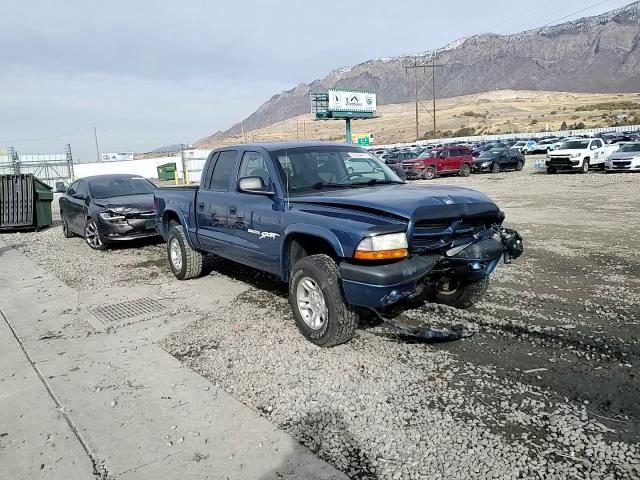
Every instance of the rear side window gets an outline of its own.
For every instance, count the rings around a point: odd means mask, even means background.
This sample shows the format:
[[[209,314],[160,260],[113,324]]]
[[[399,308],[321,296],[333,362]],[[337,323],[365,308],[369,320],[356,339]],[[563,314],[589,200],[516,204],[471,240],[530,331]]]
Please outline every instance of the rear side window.
[[[229,181],[232,173],[234,169],[237,152],[235,151],[222,151],[219,155],[216,163],[214,169],[210,184],[209,189],[215,191],[228,191]]]
[[[216,152],[212,155],[206,170],[205,174],[203,177],[201,188],[208,189],[210,188],[212,172],[216,162],[220,152]]]

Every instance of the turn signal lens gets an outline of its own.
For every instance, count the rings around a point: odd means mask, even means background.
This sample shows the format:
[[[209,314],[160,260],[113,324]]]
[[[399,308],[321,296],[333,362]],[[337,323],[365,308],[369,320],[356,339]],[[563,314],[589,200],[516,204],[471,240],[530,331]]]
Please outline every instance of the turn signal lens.
[[[408,254],[408,247],[406,233],[391,233],[365,238],[358,245],[354,254],[354,258],[366,260],[380,260],[405,258]]]
[[[407,257],[408,253],[408,249],[402,248],[404,249],[400,249],[377,251],[363,251],[357,250],[355,253],[354,258],[362,260],[375,260],[398,259]]]

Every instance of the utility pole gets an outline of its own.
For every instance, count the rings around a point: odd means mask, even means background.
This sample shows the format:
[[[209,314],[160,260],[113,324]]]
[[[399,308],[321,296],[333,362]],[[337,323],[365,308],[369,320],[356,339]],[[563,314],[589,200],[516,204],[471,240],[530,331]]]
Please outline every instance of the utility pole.
[[[98,162],[100,162],[100,156],[98,143],[96,127],[94,127],[94,138],[96,147],[97,161]]]
[[[436,120],[436,98],[435,75],[435,69],[445,66],[442,64],[435,64],[435,60],[433,57],[430,64],[418,64],[414,58],[413,64],[405,67],[405,72],[408,74],[409,69],[414,71],[415,108],[416,140],[420,140],[419,119],[420,93],[431,83],[432,103],[432,111],[430,113],[433,119],[433,130],[434,136],[437,129]],[[431,79],[426,81],[420,89],[418,86],[418,69],[422,69],[425,74],[427,69],[431,69]]]

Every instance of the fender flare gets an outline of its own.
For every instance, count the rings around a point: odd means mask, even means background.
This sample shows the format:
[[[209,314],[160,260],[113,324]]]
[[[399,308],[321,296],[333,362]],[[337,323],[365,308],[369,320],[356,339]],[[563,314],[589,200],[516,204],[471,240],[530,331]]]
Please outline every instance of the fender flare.
[[[192,233],[188,226],[189,224],[186,219],[182,210],[178,209],[166,209],[163,213],[161,225],[161,233],[166,242],[169,233],[168,224],[168,214],[174,214],[178,217],[179,221],[183,228],[187,241],[191,247],[197,250],[199,247],[194,240]]]
[[[297,234],[302,234],[314,236],[326,241],[330,244],[338,257],[344,257],[345,255],[342,245],[335,234],[329,229],[321,226],[306,224],[291,224],[285,228],[281,247],[280,258],[281,277],[286,281],[288,279],[287,250],[292,235]]]

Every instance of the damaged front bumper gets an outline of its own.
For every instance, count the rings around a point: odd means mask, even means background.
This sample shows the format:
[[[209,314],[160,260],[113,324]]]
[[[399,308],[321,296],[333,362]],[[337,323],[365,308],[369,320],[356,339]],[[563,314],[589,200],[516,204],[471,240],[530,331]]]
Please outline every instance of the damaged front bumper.
[[[155,226],[155,218],[127,218],[117,222],[107,221],[99,219],[99,230],[102,239],[108,242],[125,241],[158,236]]]
[[[417,255],[395,263],[382,265],[366,265],[341,262],[340,269],[343,289],[347,302],[351,305],[376,308],[389,306],[402,300],[407,300],[420,296],[426,288],[425,278],[437,272],[441,277],[454,277],[479,278],[487,276],[494,270],[501,258],[507,263],[521,255],[523,251],[522,237],[515,231],[495,225],[479,234],[471,241],[451,247],[443,253],[427,255]]]

